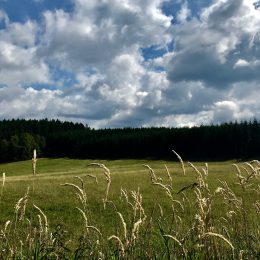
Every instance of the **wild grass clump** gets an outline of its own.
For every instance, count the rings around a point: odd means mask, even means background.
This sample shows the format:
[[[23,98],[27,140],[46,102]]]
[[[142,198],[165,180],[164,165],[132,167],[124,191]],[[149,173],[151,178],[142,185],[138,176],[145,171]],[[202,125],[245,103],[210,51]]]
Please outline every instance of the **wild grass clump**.
[[[75,219],[79,219],[81,232],[76,236],[67,232],[66,226],[58,223],[51,223],[45,209],[34,204],[29,187],[25,194],[19,199],[15,205],[13,216],[5,220],[1,220],[0,235],[0,259],[260,259],[260,198],[260,162],[256,161],[234,164],[236,183],[229,183],[224,180],[217,181],[218,185],[212,185],[209,180],[211,176],[208,164],[200,167],[190,162],[184,162],[180,156],[174,151],[179,160],[184,181],[187,175],[192,175],[186,183],[180,186],[176,180],[177,176],[165,164],[165,169],[159,173],[147,164],[144,165],[149,173],[143,177],[146,181],[146,185],[150,190],[149,195],[142,191],[145,187],[136,187],[136,189],[126,189],[123,185],[118,192],[112,185],[118,181],[104,164],[93,163],[89,165],[94,173],[77,176],[71,181],[61,183],[61,188],[64,193],[68,193],[75,199],[75,204],[69,210],[75,210]],[[100,201],[93,201],[92,193],[94,188],[100,193]],[[3,196],[4,181],[3,181],[1,197]],[[37,197],[37,188],[32,195]],[[100,168],[104,175],[100,175]],[[98,206],[98,215],[96,211]]]

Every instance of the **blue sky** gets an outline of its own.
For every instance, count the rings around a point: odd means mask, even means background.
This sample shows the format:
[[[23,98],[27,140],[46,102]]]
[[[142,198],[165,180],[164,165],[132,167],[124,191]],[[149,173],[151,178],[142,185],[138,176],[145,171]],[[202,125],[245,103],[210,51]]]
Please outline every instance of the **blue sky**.
[[[255,0],[103,0],[0,0],[0,119],[9,118],[58,118],[62,120],[79,121],[96,128],[108,127],[165,126],[189,126],[255,118],[260,119],[260,73],[260,2]]]
[[[73,9],[73,1],[69,0],[18,0],[20,1],[14,0],[1,0],[0,5],[1,9],[5,11],[13,22],[24,22],[29,19],[38,20],[42,19],[41,18],[42,12],[49,10],[62,9],[70,13]]]

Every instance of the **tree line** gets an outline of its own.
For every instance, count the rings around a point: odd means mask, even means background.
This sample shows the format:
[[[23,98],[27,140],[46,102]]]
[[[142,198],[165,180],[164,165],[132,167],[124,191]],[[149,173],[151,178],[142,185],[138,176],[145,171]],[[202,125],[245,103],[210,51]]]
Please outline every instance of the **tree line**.
[[[37,149],[37,153],[43,157],[50,157],[54,158],[59,157],[107,159],[132,158],[174,159],[172,148],[176,151],[186,160],[216,160],[260,158],[260,124],[257,120],[238,122],[232,122],[219,125],[211,125],[191,127],[175,128],[156,127],[144,128],[97,129],[91,129],[88,125],[84,125],[80,123],[64,122],[57,120],[32,120],[15,119],[0,121],[0,161],[4,162],[31,159],[33,149]]]

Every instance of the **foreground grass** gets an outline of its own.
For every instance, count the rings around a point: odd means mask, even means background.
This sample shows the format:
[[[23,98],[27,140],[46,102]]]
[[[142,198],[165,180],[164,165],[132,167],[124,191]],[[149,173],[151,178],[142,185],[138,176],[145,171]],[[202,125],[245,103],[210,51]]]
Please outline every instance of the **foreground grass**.
[[[185,164],[185,176],[179,163],[158,161],[134,160],[99,161],[99,165],[88,166],[95,161],[60,159],[39,159],[37,163],[37,175],[32,177],[31,161],[0,165],[0,172],[6,172],[6,179],[2,191],[0,205],[0,239],[1,259],[15,258],[20,259],[67,259],[98,259],[113,258],[142,259],[216,258],[260,258],[259,203],[259,164],[255,162],[249,165],[240,164],[241,173],[229,162],[210,163],[208,168],[209,174],[204,174],[208,169],[201,163]],[[142,165],[149,165],[154,172]],[[169,175],[165,167],[166,163]]]

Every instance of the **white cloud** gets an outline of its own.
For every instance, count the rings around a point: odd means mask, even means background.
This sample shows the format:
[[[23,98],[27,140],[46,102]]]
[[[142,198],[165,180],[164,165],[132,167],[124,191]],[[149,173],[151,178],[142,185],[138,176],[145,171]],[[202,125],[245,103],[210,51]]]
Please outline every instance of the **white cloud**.
[[[251,64],[249,62],[243,59],[238,59],[234,66],[234,68],[239,67],[249,66]]]
[[[29,20],[24,23],[12,23],[8,18],[7,14],[0,12],[0,19],[3,18],[5,22],[5,26],[0,31],[0,85],[9,85],[13,86],[21,84],[46,83],[51,82],[50,80],[49,69],[46,63],[42,59],[38,58],[36,53],[38,48],[36,45],[37,38],[38,28],[37,24]]]
[[[237,114],[239,111],[239,106],[232,101],[224,100],[222,101],[216,102],[214,105],[214,112],[213,116],[214,122],[221,123],[225,122],[227,119],[227,118],[231,121],[235,121],[233,120],[237,119]]]
[[[9,18],[7,14],[6,15],[6,11],[5,13],[4,11],[0,9],[0,22],[3,22],[5,26],[9,23]]]
[[[88,0],[74,0],[74,8],[70,13],[63,10],[45,11],[42,15],[42,21],[35,22],[28,20],[23,23],[12,22],[4,11],[0,11],[0,23],[5,25],[0,28],[0,117],[46,117],[73,120],[80,120],[95,127],[107,127],[163,125],[168,126],[187,126],[249,118],[260,115],[259,95],[260,81],[260,12],[253,6],[254,0],[215,0],[212,5],[203,9],[196,17],[192,17],[192,13],[186,1],[178,1],[183,5],[173,20],[178,22],[171,24],[172,17],[165,15],[161,9],[163,0],[108,0],[104,1]],[[152,47],[157,50],[173,45],[173,51],[146,60],[142,55],[142,49]],[[59,76],[59,70],[73,78],[69,83]],[[39,83],[50,84],[52,89],[32,88]]]
[[[36,115],[38,110],[33,109],[29,104],[33,104],[32,98],[39,99],[38,106],[41,110],[41,115],[47,114],[67,117],[68,119],[77,118],[84,120],[94,120],[111,125],[115,124],[122,125],[122,118],[125,114],[129,116],[130,124],[135,124],[134,120],[142,114],[141,122],[148,120],[142,111],[148,109],[150,114],[154,113],[162,103],[162,91],[167,88],[168,82],[165,72],[150,71],[150,65],[146,64],[141,54],[140,48],[148,47],[153,45],[164,46],[172,39],[167,31],[171,25],[171,18],[162,13],[160,7],[162,0],[149,1],[145,0],[127,1],[120,0],[116,1],[112,0],[107,1],[75,0],[75,10],[71,14],[62,10],[46,11],[43,15],[43,23],[37,26],[29,21],[22,24],[8,22],[6,29],[1,31],[2,55],[0,61],[4,68],[1,72],[1,83],[9,86],[28,85],[35,83],[55,83],[51,78],[49,65],[74,73],[77,83],[69,89],[59,88],[61,92],[58,96],[55,91],[34,90],[30,88],[23,91],[20,87],[21,94],[10,100],[4,99],[0,102],[4,107],[8,101],[10,112],[20,105],[20,110],[17,116],[25,115],[30,116]],[[36,40],[37,32],[43,33]],[[61,80],[55,84],[62,84]],[[2,115],[9,114],[3,111]],[[23,37],[17,37],[20,33]]]
[[[177,21],[181,23],[183,23],[191,16],[191,12],[189,8],[188,7],[188,2],[186,1],[185,0],[180,10],[177,15]]]
[[[23,24],[17,23],[13,23],[7,22],[7,25],[5,29],[0,31],[0,39],[3,41],[12,43],[14,45],[27,48],[33,46],[34,46],[36,40],[37,26],[36,24],[30,21],[27,21],[27,22]]]
[[[244,80],[253,80],[258,77],[258,73],[250,70],[244,71],[245,76],[236,70],[235,62],[239,59],[247,60],[249,63],[256,59],[260,58],[258,36],[260,29],[260,18],[259,11],[255,10],[253,6],[253,1],[237,0],[222,1],[218,0],[210,7],[205,9],[201,15],[202,20],[194,19],[182,25],[175,25],[172,32],[176,47],[175,54],[169,69],[169,76],[173,81],[180,80],[201,80],[217,87],[224,87],[222,85],[228,85],[229,83]],[[196,62],[196,66],[192,65]]]
[[[162,1],[155,0],[149,1],[142,0],[129,2],[120,0],[116,1],[112,0],[107,1],[77,0],[75,3],[75,9],[73,13],[69,14],[61,10],[53,12],[48,11],[44,13],[45,29],[44,40],[40,51],[41,55],[46,56],[58,63],[59,66],[65,66],[77,70],[86,67],[97,67],[104,66],[111,62],[117,54],[134,51],[138,48],[154,45],[165,45],[170,39],[167,30],[171,24],[171,18],[164,15],[159,8]]]
[[[40,59],[36,58],[35,53],[35,48],[31,48],[27,49],[14,45],[11,43],[0,40],[0,78],[1,84],[11,85],[24,84],[41,83],[45,83],[50,82],[49,75],[49,69],[47,65]]]
[[[31,88],[24,89],[17,87],[5,87],[0,89],[0,104],[1,118],[35,118],[52,117],[56,117],[57,113],[57,109],[63,109],[65,105],[63,100],[60,99],[61,92],[59,91],[44,90],[38,91]]]

